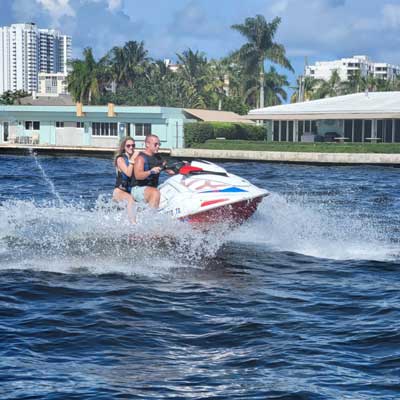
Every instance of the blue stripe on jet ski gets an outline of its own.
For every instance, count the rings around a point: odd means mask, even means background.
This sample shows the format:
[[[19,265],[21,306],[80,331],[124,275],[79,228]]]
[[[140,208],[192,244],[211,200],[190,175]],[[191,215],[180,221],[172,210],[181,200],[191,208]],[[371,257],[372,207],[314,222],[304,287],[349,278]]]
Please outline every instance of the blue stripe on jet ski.
[[[243,192],[247,192],[246,190],[239,188],[235,187],[231,187],[229,188],[228,188],[220,190],[211,190],[200,192],[203,193],[213,193],[217,192],[224,193],[234,193]]]

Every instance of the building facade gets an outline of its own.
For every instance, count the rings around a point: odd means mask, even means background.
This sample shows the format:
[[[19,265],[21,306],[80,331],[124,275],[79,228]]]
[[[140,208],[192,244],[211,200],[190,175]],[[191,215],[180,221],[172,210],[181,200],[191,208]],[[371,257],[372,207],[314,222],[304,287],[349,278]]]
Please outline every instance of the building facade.
[[[369,60],[367,56],[363,55],[358,56],[354,56],[350,58],[343,58],[339,60],[329,61],[321,61],[317,62],[313,65],[307,66],[305,70],[305,75],[316,79],[329,80],[332,74],[336,69],[342,81],[348,81],[358,70],[362,77],[372,76],[379,79],[386,80],[392,80],[400,74],[400,66],[393,65],[386,63],[376,63]]]
[[[72,41],[71,37],[61,34],[58,30],[38,29],[34,23],[27,24],[14,24],[9,27],[0,27],[0,94],[9,91],[23,90],[30,93],[38,90],[38,75],[40,72],[45,73],[56,73],[61,72],[66,74],[69,68],[68,64],[72,57],[71,49]]]
[[[62,94],[68,94],[67,87],[67,81],[66,83],[67,74],[61,72],[57,73],[45,73],[43,72],[38,74],[38,93],[37,91],[38,96],[58,96]]]
[[[0,106],[0,144],[14,144],[74,147],[116,148],[122,137],[131,136],[135,139],[138,148],[144,147],[144,141],[147,134],[152,133],[159,136],[162,146],[166,148],[179,148],[184,146],[183,125],[191,120],[181,108],[155,107],[103,106],[85,106],[81,109],[77,106],[24,106],[20,105],[6,106]]]
[[[257,121],[263,121],[268,131],[268,139],[272,141],[285,142],[302,142],[306,141],[349,142],[400,143],[400,92],[373,92],[371,93],[359,93],[316,100],[256,109],[249,112],[248,118]]]

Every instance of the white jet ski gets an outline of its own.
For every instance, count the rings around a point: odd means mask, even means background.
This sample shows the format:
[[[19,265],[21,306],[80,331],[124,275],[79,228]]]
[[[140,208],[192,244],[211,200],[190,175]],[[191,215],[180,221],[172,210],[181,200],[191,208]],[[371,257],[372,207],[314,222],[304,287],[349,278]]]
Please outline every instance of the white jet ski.
[[[221,222],[242,223],[253,215],[262,199],[270,193],[266,190],[259,188],[239,176],[229,173],[223,168],[213,163],[202,160],[198,160],[187,163],[177,163],[174,169],[176,173],[159,186],[161,194],[160,211],[175,218],[193,223],[209,224]]]

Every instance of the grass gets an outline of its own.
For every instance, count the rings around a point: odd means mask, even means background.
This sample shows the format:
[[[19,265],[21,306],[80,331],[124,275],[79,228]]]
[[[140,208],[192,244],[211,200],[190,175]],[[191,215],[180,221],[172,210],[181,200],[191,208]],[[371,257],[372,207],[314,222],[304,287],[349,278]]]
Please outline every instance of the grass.
[[[228,150],[270,151],[293,152],[309,152],[332,153],[382,153],[393,154],[400,153],[400,143],[318,143],[282,142],[246,141],[248,140],[217,140],[213,139],[200,144],[194,144],[190,147],[201,149]]]

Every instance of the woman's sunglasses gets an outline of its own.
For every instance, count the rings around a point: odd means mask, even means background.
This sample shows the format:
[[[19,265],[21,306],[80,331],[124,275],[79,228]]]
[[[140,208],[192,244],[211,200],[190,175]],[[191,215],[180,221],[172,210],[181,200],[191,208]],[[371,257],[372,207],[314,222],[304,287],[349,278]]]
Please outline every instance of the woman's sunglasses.
[[[124,146],[127,148],[135,148],[135,144],[128,144]]]

